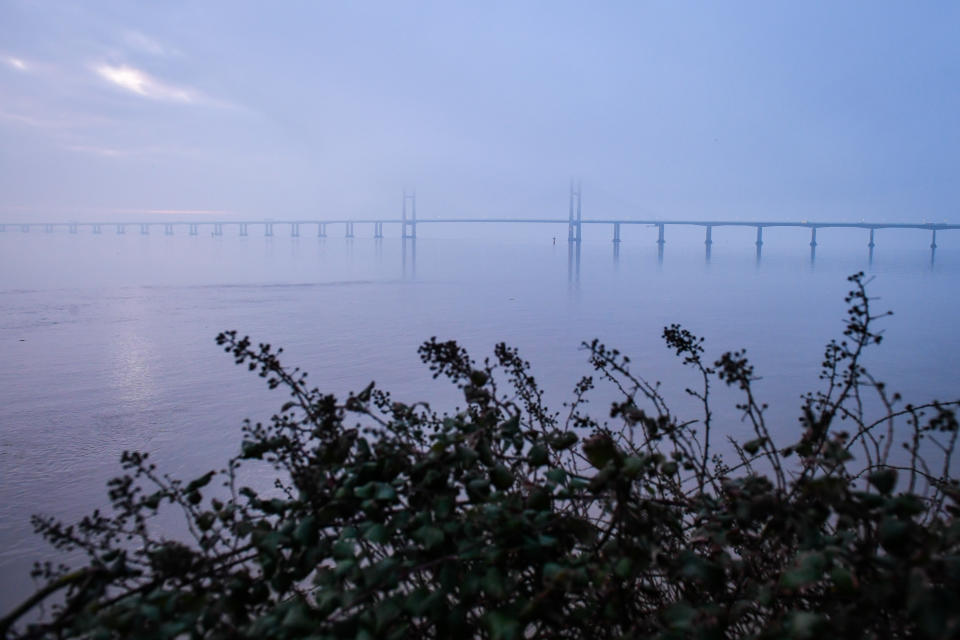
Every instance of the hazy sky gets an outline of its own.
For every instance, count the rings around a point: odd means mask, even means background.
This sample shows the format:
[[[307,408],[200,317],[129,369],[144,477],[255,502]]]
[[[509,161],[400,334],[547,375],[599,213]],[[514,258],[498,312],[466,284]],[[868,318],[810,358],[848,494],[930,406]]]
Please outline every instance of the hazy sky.
[[[104,219],[119,211],[221,211],[247,218],[395,215],[403,186],[417,186],[420,216],[490,215],[565,216],[568,179],[583,179],[584,215],[669,218],[960,220],[960,3],[954,2],[493,2],[132,2],[4,0],[0,4],[0,219]]]

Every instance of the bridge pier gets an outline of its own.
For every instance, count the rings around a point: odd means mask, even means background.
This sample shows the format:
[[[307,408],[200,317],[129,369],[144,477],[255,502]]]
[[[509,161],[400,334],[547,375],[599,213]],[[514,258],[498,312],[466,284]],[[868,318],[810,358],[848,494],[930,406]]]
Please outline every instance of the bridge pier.
[[[214,223],[214,228],[213,235],[218,236],[223,236],[223,224],[218,222],[219,223]]]
[[[143,235],[148,235],[149,233],[149,224],[140,224],[140,233]]]
[[[299,227],[299,223],[291,223],[290,227],[291,237],[299,237],[300,235]]]
[[[658,237],[657,244],[662,248],[665,242],[664,234],[665,225],[662,223],[657,224],[658,228]]]
[[[933,228],[932,232],[932,236],[930,248],[932,249],[936,249],[937,248],[936,239],[936,234],[937,230]]]
[[[169,223],[165,223],[164,226],[164,234],[168,236],[172,236],[174,233],[173,225]]]
[[[44,224],[44,229],[46,233],[52,233],[53,231],[53,225],[51,224]]]
[[[117,224],[116,227],[116,233],[119,235],[125,234],[125,225],[123,224]]]
[[[577,242],[568,242],[568,285],[578,285],[580,280],[581,252],[581,243]]]
[[[264,225],[264,235],[270,237],[274,235],[273,232],[273,224],[270,222],[265,222]]]
[[[621,242],[620,231],[620,223],[614,223],[613,228],[613,243],[618,244]]]
[[[92,227],[92,232],[95,234],[101,234],[102,230],[100,224],[93,224]]]
[[[868,247],[872,250],[875,246],[874,238],[874,234],[875,230],[872,228],[870,229],[869,242]]]
[[[706,226],[705,244],[709,247],[712,243],[712,228],[711,224]]]
[[[756,229],[756,245],[758,249],[763,245],[763,239],[762,237],[763,227],[758,226]]]
[[[810,244],[809,242],[810,247],[815,248],[817,245],[817,228],[812,226],[811,231],[811,239]]]
[[[374,238],[383,238],[383,222],[374,222]]]
[[[70,223],[69,226],[69,233],[74,234],[78,233],[78,224],[76,223]]]
[[[354,238],[354,222],[345,222],[345,238]]]
[[[318,234],[317,232],[318,237],[325,238],[327,237],[326,223],[318,223]]]
[[[575,190],[573,182],[571,180],[570,189],[568,230],[568,241],[580,243],[582,240],[582,203],[581,186],[578,182]]]
[[[415,189],[411,194],[407,194],[406,190],[404,190],[402,204],[402,229],[401,238],[416,238],[416,194]],[[409,200],[411,204],[411,216],[409,220],[407,214],[407,201]]]
[[[30,228],[29,229],[30,225],[28,224],[21,224],[21,232],[25,233],[29,232]]]
[[[188,234],[191,236],[197,236],[198,234],[198,229],[199,225],[196,223],[189,223],[188,228]]]
[[[248,236],[248,232],[247,223],[243,222],[245,223],[239,223],[239,236]]]

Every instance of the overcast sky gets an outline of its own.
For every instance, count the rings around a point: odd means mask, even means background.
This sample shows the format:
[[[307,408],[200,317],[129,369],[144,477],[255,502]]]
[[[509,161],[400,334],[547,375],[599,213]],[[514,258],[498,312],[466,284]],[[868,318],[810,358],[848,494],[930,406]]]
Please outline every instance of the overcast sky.
[[[565,216],[567,183],[572,175],[583,181],[584,216],[716,219],[960,220],[960,3],[954,2],[499,2],[132,2],[3,0],[0,4],[0,219],[106,219],[124,211],[181,216],[210,211],[248,218],[396,215],[403,187],[416,187],[421,217],[483,215]]]

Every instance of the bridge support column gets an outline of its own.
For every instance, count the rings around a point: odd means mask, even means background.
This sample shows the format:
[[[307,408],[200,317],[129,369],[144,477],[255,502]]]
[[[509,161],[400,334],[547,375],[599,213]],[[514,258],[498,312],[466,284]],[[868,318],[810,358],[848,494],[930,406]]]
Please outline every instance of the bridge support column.
[[[78,227],[77,223],[70,223],[69,226],[69,233],[76,234],[78,231]]]
[[[44,229],[46,233],[52,233],[53,231],[53,225],[51,224],[44,224]]]
[[[709,246],[712,245],[712,226],[708,225],[706,227],[705,245]]]
[[[92,232],[95,234],[101,234],[102,230],[100,224],[93,224],[92,227]]]
[[[29,232],[30,228],[30,224],[21,224],[21,232],[25,233]]]
[[[763,246],[763,239],[762,237],[763,227],[758,226],[756,229],[756,245],[758,249]]]
[[[265,223],[264,224],[264,235],[267,236],[273,236],[273,225],[271,222],[267,222]]]
[[[248,236],[248,232],[247,223],[239,223],[239,235],[242,236]]]
[[[354,238],[354,222],[345,222],[345,238]]]
[[[125,225],[123,224],[117,224],[116,227],[116,233],[119,235],[125,234]]]
[[[168,236],[172,236],[174,233],[173,225],[169,223],[165,223],[164,226],[164,234]]]
[[[143,235],[148,235],[149,233],[149,224],[140,224],[140,233]]]
[[[613,228],[613,242],[618,245],[621,241],[620,232],[620,223],[614,223]]]
[[[416,194],[415,189],[410,195],[404,189],[403,193],[402,210],[402,229],[401,238],[416,238]],[[410,217],[408,220],[407,209],[407,205],[408,199],[410,202]]]
[[[326,238],[327,236],[326,223],[318,223],[318,237]]]
[[[197,236],[198,234],[198,226],[200,226],[196,223],[189,223],[188,231],[189,235],[193,236]]]
[[[213,234],[216,236],[222,236],[223,234],[223,224],[221,223],[214,223],[214,229]]]
[[[937,231],[938,230],[934,229],[932,231],[932,235],[930,248],[932,249],[936,249],[937,248],[936,239],[936,235]]]
[[[874,236],[875,230],[871,228],[870,233],[868,246],[871,250],[875,247]]]
[[[575,188],[571,179],[570,188],[568,230],[568,242],[581,242],[582,238],[582,205],[581,186],[578,182]]]
[[[817,229],[818,228],[815,227],[811,228],[811,236],[810,247],[815,248],[817,245]]]
[[[383,222],[374,222],[374,238],[383,238]]]
[[[662,248],[665,242],[664,235],[664,228],[666,226],[662,223],[658,223],[658,237],[657,244]]]
[[[291,237],[299,237],[300,235],[299,227],[299,223],[291,223]]]

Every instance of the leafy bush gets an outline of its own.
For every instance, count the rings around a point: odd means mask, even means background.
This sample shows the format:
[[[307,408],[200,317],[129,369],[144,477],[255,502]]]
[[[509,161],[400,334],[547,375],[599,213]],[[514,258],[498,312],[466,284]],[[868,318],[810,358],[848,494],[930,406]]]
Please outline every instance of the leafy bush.
[[[84,568],[38,567],[48,584],[2,621],[3,631],[16,637],[419,638],[951,638],[960,636],[960,490],[950,467],[958,432],[954,402],[903,406],[862,365],[863,350],[881,341],[862,274],[853,275],[844,340],[826,346],[821,389],[803,398],[799,437],[787,445],[775,442],[752,386],[755,372],[742,352],[726,353],[714,364],[705,363],[702,340],[676,325],[664,329],[665,342],[703,380],[700,389],[687,391],[704,412],[699,421],[682,421],[670,412],[657,388],[632,372],[628,358],[595,342],[586,345],[595,376],[582,378],[562,414],[549,410],[527,364],[513,348],[497,344],[493,357],[479,364],[454,342],[427,341],[419,350],[425,365],[463,390],[464,409],[439,416],[426,404],[403,405],[372,385],[342,401],[306,385],[306,374],[282,367],[276,351],[227,331],[216,338],[234,358],[292,396],[268,424],[245,424],[241,452],[225,469],[185,482],[161,474],[143,453],[123,454],[124,475],[109,483],[111,508],[71,525],[36,517],[35,526],[56,548],[86,552]],[[730,444],[733,460],[719,456],[710,385],[729,384],[743,397],[738,407],[754,433],[748,441]],[[182,510],[191,535],[188,540],[169,540],[150,531],[151,518],[171,505]],[[609,384],[620,395],[603,421],[586,414],[585,399],[595,384]],[[40,623],[16,623],[54,593],[58,603]],[[266,469],[276,477],[274,490],[239,486],[262,478]]]

